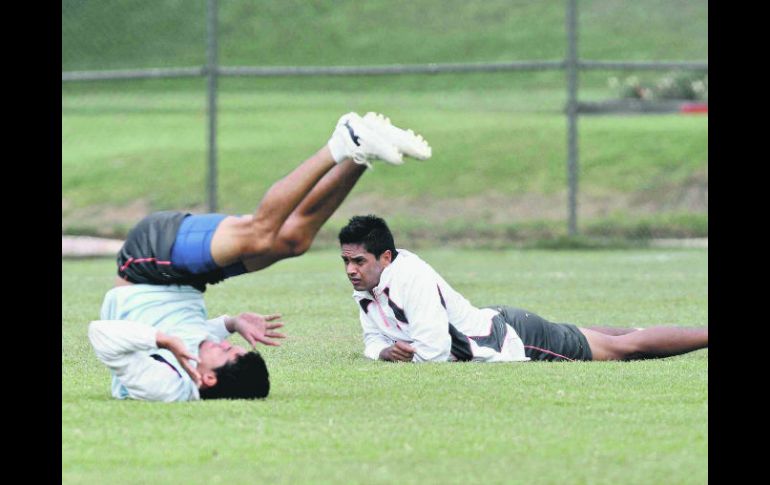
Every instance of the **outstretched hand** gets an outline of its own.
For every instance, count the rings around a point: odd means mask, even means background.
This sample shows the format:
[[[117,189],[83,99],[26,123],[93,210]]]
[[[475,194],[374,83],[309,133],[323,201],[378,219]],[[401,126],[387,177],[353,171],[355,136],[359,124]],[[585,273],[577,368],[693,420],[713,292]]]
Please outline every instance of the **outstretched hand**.
[[[237,331],[253,348],[259,342],[265,345],[274,346],[280,346],[280,343],[270,339],[279,339],[286,338],[284,334],[274,331],[279,328],[284,326],[283,322],[277,321],[282,316],[279,314],[273,314],[264,316],[259,314],[249,312],[245,312],[232,319],[232,330]]]
[[[157,332],[156,337],[156,343],[159,348],[163,348],[171,351],[174,356],[196,385],[200,387],[202,381],[201,377],[196,368],[191,365],[190,360],[199,363],[198,358],[191,354],[181,339],[174,336],[167,335],[161,332]]]

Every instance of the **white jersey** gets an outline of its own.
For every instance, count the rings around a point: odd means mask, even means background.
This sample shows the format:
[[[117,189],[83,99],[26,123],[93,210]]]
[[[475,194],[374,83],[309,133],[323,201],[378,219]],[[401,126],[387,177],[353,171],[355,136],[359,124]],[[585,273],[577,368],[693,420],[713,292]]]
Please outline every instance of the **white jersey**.
[[[196,400],[200,398],[198,388],[170,351],[157,348],[156,337],[158,331],[181,338],[191,354],[197,357],[199,344],[204,340],[220,341],[231,335],[225,326],[226,315],[212,320],[207,320],[202,293],[191,286],[137,284],[112,288],[105,296],[99,320],[90,323],[88,335],[97,356],[112,372],[112,384],[111,389],[113,397],[120,399],[128,398],[153,401],[179,401]],[[190,365],[197,366],[193,360]]]
[[[377,360],[382,350],[394,344],[396,340],[407,342],[416,349],[413,362],[467,360],[491,362],[530,360],[525,356],[523,343],[512,327],[506,323],[495,309],[478,309],[449,285],[433,268],[415,254],[398,248],[398,255],[381,273],[379,284],[369,292],[354,291],[353,296],[360,308],[360,320],[363,330],[366,357]]]

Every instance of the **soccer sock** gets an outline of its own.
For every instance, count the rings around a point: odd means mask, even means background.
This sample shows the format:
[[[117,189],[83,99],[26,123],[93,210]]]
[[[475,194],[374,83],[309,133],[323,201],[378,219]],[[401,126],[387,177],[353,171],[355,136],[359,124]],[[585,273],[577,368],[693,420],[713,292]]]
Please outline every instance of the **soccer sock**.
[[[342,162],[345,158],[349,158],[350,156],[344,137],[347,133],[341,133],[340,127],[336,127],[332,135],[327,144],[336,163]]]

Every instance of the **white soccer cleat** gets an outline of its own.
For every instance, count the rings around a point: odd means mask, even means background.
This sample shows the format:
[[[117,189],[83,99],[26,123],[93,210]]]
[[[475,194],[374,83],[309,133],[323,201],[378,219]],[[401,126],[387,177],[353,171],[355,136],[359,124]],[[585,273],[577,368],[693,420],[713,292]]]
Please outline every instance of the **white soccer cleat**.
[[[357,113],[351,112],[341,116],[328,143],[334,160],[338,163],[347,158],[352,158],[354,162],[372,167],[371,161],[379,159],[394,165],[400,165],[404,163],[402,154],[394,144],[390,142],[378,131],[369,127]]]
[[[431,157],[432,153],[432,149],[426,140],[420,135],[416,134],[410,129],[405,130],[392,125],[389,118],[381,114],[369,112],[364,115],[363,120],[368,126],[376,131],[383,136],[383,138],[397,147],[399,151],[408,156],[421,160],[425,160]]]

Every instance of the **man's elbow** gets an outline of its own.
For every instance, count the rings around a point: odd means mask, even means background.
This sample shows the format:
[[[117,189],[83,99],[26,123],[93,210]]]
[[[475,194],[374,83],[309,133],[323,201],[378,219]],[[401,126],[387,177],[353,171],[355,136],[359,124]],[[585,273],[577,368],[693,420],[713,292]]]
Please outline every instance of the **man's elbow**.
[[[109,322],[99,320],[90,322],[87,334],[91,345],[98,359],[106,364],[117,356],[116,352],[111,345],[111,338],[109,330]]]
[[[104,335],[104,321],[90,321],[87,334],[92,346],[96,346],[99,341]]]

